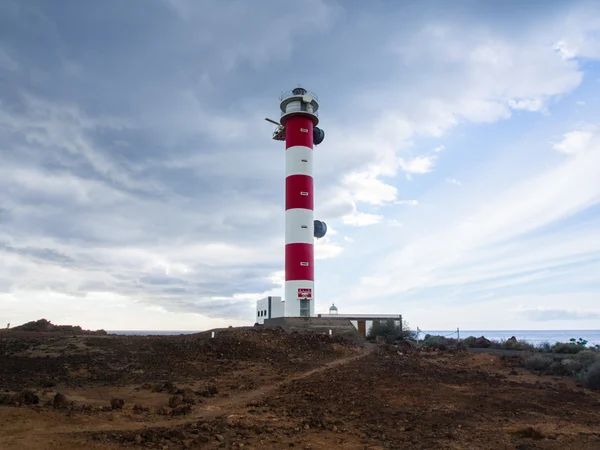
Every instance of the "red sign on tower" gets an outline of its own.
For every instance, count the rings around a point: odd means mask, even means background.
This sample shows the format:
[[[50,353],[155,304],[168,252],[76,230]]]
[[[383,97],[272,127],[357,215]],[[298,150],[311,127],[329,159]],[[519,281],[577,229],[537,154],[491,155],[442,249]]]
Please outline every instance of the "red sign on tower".
[[[298,288],[298,298],[304,299],[308,298],[312,298],[312,289],[310,288]]]

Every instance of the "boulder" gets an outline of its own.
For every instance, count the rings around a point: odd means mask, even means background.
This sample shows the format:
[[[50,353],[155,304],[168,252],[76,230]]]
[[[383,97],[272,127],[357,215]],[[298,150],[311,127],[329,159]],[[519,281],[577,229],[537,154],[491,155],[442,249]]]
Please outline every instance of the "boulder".
[[[64,394],[60,393],[57,392],[54,397],[52,401],[52,406],[55,408],[64,408],[69,406],[68,400]]]
[[[489,348],[491,345],[491,341],[486,338],[483,336],[476,338],[473,342],[472,347],[477,348]]]

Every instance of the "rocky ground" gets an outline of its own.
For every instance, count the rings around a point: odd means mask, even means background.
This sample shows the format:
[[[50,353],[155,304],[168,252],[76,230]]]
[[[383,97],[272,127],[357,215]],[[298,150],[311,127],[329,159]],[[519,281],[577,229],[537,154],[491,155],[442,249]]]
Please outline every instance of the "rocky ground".
[[[535,376],[520,367],[520,358],[467,352],[417,350],[409,347],[357,345],[334,336],[290,334],[260,328],[221,330],[212,340],[209,333],[181,336],[113,336],[15,331],[0,333],[0,448],[54,449],[185,448],[441,449],[600,449],[600,393],[584,390],[568,378]]]

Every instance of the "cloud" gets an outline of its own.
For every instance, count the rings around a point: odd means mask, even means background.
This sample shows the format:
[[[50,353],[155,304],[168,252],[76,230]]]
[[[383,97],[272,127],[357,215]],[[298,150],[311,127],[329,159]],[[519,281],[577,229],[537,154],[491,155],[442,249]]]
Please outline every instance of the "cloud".
[[[342,222],[346,225],[357,227],[361,227],[378,224],[384,219],[382,215],[371,214],[356,211],[351,214],[342,217]]]
[[[596,224],[588,225],[590,228],[560,234],[560,246],[552,233],[543,234],[541,238],[525,240],[527,234],[542,230],[554,223],[571,218],[600,202],[600,182],[595,172],[600,165],[600,147],[592,147],[532,178],[526,178],[492,197],[483,205],[473,204],[471,213],[453,220],[452,227],[446,221],[443,227],[431,230],[427,235],[404,245],[398,250],[390,252],[373,270],[373,276],[366,277],[350,290],[357,299],[367,296],[386,296],[439,286],[462,286],[468,283],[487,282],[487,289],[494,285],[489,283],[504,276],[524,277],[521,281],[516,278],[508,282],[523,283],[533,280],[551,279],[564,264],[585,263],[598,249],[590,244],[594,239]],[[507,280],[502,280],[500,286],[507,286]],[[403,273],[403,278],[396,277],[396,273]]]
[[[346,175],[343,182],[355,201],[375,205],[379,205],[395,201],[397,194],[397,190],[394,186],[388,185],[379,180],[367,172],[360,173],[351,173]]]
[[[430,172],[433,168],[434,163],[436,158],[435,156],[423,156],[407,159],[400,158],[399,161],[400,167],[408,174],[424,174]]]
[[[600,59],[600,38],[597,33],[600,28],[600,20],[598,20],[597,12],[594,8],[593,4],[589,3],[569,13],[567,17],[565,29],[562,32],[562,37],[556,41],[554,48],[564,59],[583,58],[596,59]]]
[[[600,319],[600,311],[596,310],[561,309],[538,307],[522,307],[515,310],[517,312],[526,316],[529,320],[542,322],[553,321],[570,321],[593,320]]]
[[[315,260],[321,260],[334,258],[340,255],[343,251],[343,247],[338,244],[327,241],[324,241],[325,238],[318,241],[315,245]]]
[[[462,183],[454,178],[450,177],[448,178],[446,178],[446,182],[452,184],[458,185],[462,185]]]
[[[0,47],[0,70],[15,71],[19,70],[19,65],[9,54],[5,48]]]
[[[416,206],[420,203],[416,200],[412,199],[413,200],[403,200],[395,201],[394,204],[403,205]]]
[[[597,137],[592,131],[575,130],[564,134],[563,138],[560,142],[552,144],[553,148],[558,151],[567,155],[576,155],[586,151],[594,145],[597,145]]]
[[[499,243],[550,227],[596,204],[594,140],[565,134],[555,146],[572,156],[551,168],[546,161],[497,165],[494,145],[517,124],[536,113],[546,114],[540,128],[547,130],[561,111],[560,100],[582,85],[594,69],[581,61],[595,56],[596,8],[561,4],[541,9],[528,5],[515,14],[493,14],[499,6],[490,3],[484,12],[437,3],[438,17],[432,17],[426,8],[365,9],[357,5],[311,0],[302,9],[270,0],[256,6],[238,2],[163,0],[140,6],[119,3],[60,6],[7,0],[0,7],[0,28],[6,33],[0,49],[0,159],[0,315],[40,314],[49,310],[87,326],[104,321],[126,328],[124,317],[139,317],[139,326],[204,327],[253,317],[253,299],[281,289],[283,215],[282,204],[285,152],[280,142],[273,142],[263,117],[278,114],[278,93],[302,83],[321,95],[321,123],[328,137],[315,151],[315,216],[338,231],[317,242],[315,250],[326,268],[342,274],[324,288],[326,296],[342,295],[357,276],[344,259],[344,242],[352,242],[352,267],[367,265],[371,280],[386,281],[371,293],[404,292],[446,286],[476,293],[482,280],[492,280],[499,290],[551,277],[562,258],[583,265],[584,249],[575,232],[557,253],[546,254],[564,234],[541,240],[526,253]],[[450,173],[471,187],[459,197],[435,193]],[[486,135],[486,151],[472,157],[479,133]],[[450,154],[435,146],[441,137],[453,150]],[[422,207],[394,209],[390,218],[391,205],[414,205]],[[577,123],[567,129],[594,133]],[[506,185],[488,173],[493,166]],[[510,264],[532,273],[516,274]],[[595,98],[581,92],[591,107]],[[392,229],[402,222],[402,234]],[[340,51],[352,43],[353,52]]]

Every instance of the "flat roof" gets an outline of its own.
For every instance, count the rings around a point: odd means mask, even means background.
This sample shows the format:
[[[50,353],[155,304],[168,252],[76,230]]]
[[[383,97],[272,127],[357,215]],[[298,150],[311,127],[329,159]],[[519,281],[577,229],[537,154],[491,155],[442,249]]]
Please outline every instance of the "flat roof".
[[[391,314],[393,315],[387,314],[317,314],[316,317],[325,318],[341,318],[353,320],[368,319],[374,320],[395,319],[399,320],[403,318],[401,314]]]

